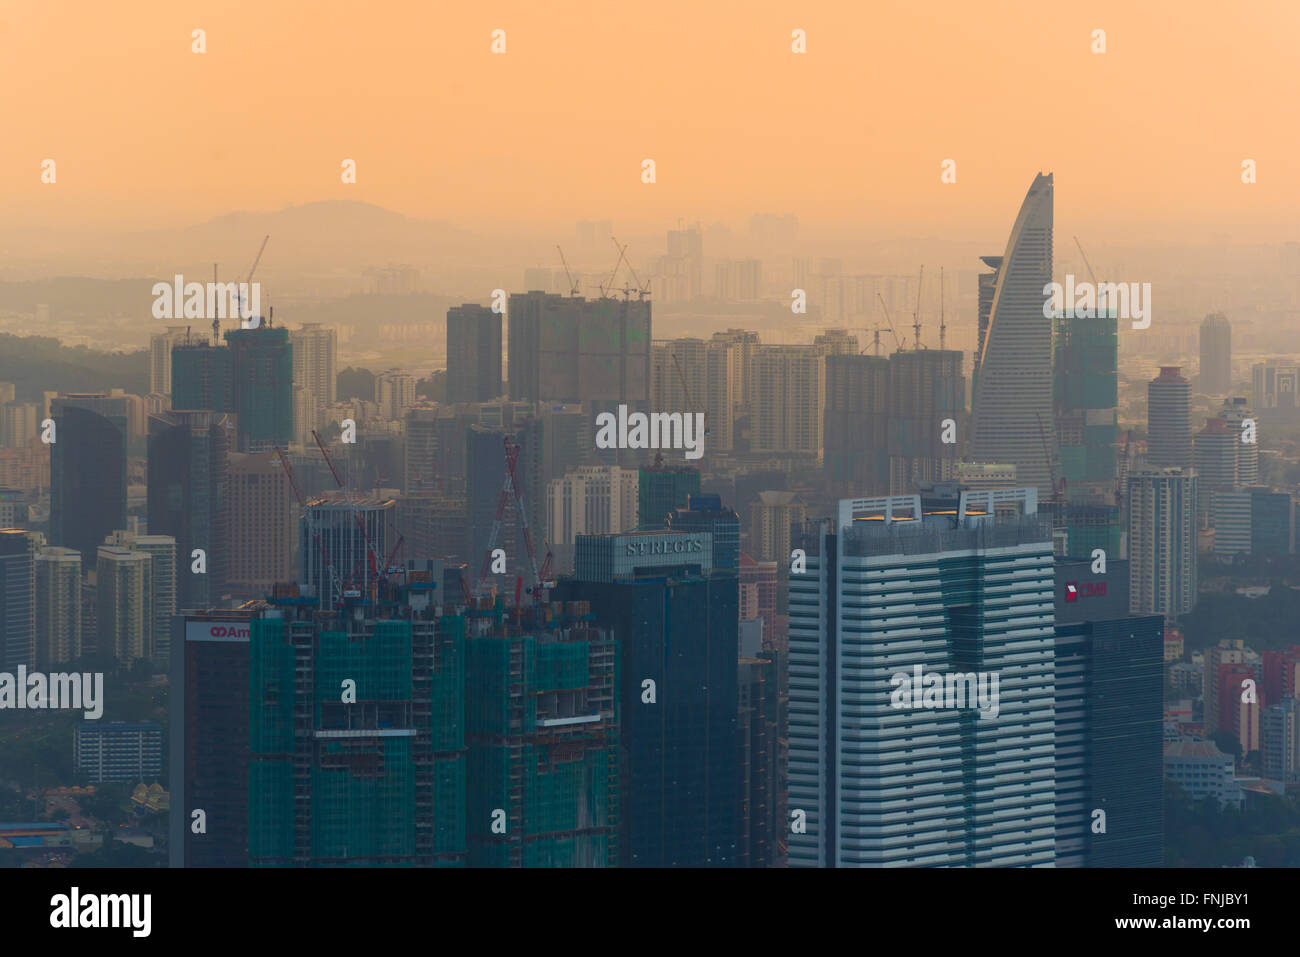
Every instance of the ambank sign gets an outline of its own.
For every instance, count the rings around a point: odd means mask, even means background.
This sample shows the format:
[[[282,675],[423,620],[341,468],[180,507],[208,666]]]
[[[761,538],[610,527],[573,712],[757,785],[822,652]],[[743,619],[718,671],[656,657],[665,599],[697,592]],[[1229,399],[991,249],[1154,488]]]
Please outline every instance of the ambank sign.
[[[248,619],[230,620],[191,620],[186,621],[185,637],[187,641],[217,641],[248,642],[250,633]]]

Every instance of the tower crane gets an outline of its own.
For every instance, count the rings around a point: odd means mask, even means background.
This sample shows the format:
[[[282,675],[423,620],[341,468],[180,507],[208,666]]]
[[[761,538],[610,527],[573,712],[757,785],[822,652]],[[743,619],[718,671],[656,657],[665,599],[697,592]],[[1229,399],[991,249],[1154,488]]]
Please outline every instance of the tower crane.
[[[916,300],[915,310],[913,314],[914,348],[919,351],[922,347],[920,336],[921,323],[919,317],[919,313],[921,301],[923,285],[924,265],[921,265],[918,280],[918,290]]]
[[[882,295],[878,291],[877,296],[882,305],[882,309],[886,318],[889,330],[895,341],[898,352],[903,350],[903,343],[899,338],[895,330],[885,302]]]
[[[574,280],[568,266],[561,247],[557,243],[556,248],[559,253],[570,289],[569,295],[576,298],[579,294],[579,285]]]

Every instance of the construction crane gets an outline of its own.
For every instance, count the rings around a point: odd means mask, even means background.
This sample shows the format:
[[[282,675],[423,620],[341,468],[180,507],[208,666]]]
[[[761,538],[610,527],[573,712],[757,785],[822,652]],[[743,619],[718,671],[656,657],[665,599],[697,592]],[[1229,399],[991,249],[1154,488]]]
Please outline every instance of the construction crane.
[[[874,356],[879,356],[881,347],[881,338],[880,334],[881,328],[878,323],[870,330],[873,335],[873,342],[870,348]],[[860,354],[866,354],[868,350],[864,349]]]
[[[528,523],[527,511],[517,477],[516,465],[520,447],[507,435],[503,438],[506,464],[502,490],[490,532],[486,550],[483,559],[476,591],[480,595],[487,593],[492,551],[496,549],[500,536],[507,502],[513,499],[518,513],[526,551],[534,580],[541,581]],[[521,587],[522,575],[516,584],[517,595]]]
[[[608,281],[600,286],[600,292],[602,297],[606,296],[607,290],[611,292],[615,290],[613,285],[618,269],[622,262],[628,245],[619,245],[615,240],[615,245],[619,252],[614,268]]]
[[[940,278],[940,305],[939,346],[940,352],[945,349],[946,328],[944,310],[944,275],[943,268],[941,265]]]
[[[559,253],[570,289],[569,295],[576,298],[579,294],[579,285],[573,278],[568,266],[561,247],[557,243],[556,248]]]
[[[634,268],[630,259],[624,259],[633,279],[634,286],[630,287],[625,286],[622,290],[627,299],[633,291],[637,292],[639,301],[643,300],[649,295],[650,289],[650,282],[642,284]],[[617,239],[611,236],[611,239],[618,245]],[[626,244],[621,247],[626,252],[627,246]]]
[[[695,403],[686,381],[682,367],[675,352],[670,353],[673,360],[688,406],[691,411],[696,411],[698,408]],[[704,411],[704,434],[709,435],[707,417],[707,408]]]
[[[244,286],[250,283],[269,240],[269,233],[264,239],[244,281]],[[242,319],[243,302],[237,285],[236,290],[236,301],[237,305],[236,320]],[[218,331],[218,321],[214,318],[213,324],[214,332],[214,341],[216,340]]]
[[[322,562],[329,575],[331,590],[331,605],[336,606],[342,603],[342,583],[325,546],[304,496],[297,482],[295,475],[283,449],[277,446],[274,451],[287,478],[295,498],[303,512],[303,516],[313,540],[321,556]]]
[[[903,351],[903,341],[899,339],[895,330],[885,302],[882,295],[878,291],[877,296],[881,304],[889,329],[895,340],[896,346],[898,351]]]
[[[1041,413],[1037,413],[1038,427],[1046,464],[1048,468],[1051,484],[1051,494],[1047,501],[1053,505],[1053,520],[1054,528],[1064,527],[1064,515],[1060,505],[1062,500],[1063,480],[1058,483],[1058,478],[1055,460],[1051,454],[1046,430]]]
[[[920,336],[921,322],[919,316],[923,285],[924,265],[921,265],[918,280],[918,289],[915,308],[913,315],[914,344],[914,348],[919,351],[922,347]]]
[[[1104,308],[1102,300],[1105,291],[1102,286],[1098,283],[1097,278],[1085,253],[1077,236],[1073,238],[1085,264],[1098,295],[1097,310],[1097,315],[1102,317]]]
[[[344,494],[344,500],[354,521],[361,533],[366,549],[366,559],[372,591],[377,587],[380,569],[378,552],[368,533],[363,519],[357,506],[332,460],[323,441],[316,430],[312,430],[312,435],[338,487]]]

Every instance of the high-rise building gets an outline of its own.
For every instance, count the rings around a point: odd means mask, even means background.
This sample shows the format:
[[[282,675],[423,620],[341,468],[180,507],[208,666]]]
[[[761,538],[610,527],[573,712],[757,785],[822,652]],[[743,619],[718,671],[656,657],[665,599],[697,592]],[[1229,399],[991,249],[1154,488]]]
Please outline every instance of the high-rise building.
[[[777,863],[779,841],[783,832],[781,789],[779,770],[779,687],[776,658],[772,654],[761,657],[739,658],[738,695],[739,711],[737,734],[740,756],[738,764],[740,803],[738,814],[737,866],[768,867]]]
[[[33,541],[26,531],[18,529],[0,529],[0,668],[12,674],[19,665],[32,667],[36,659],[35,600],[35,581],[33,563]]]
[[[206,410],[218,413],[233,413],[235,409],[234,400],[233,357],[230,348],[209,343],[202,339],[186,339],[173,344],[171,364],[172,373],[171,408],[181,410]]]
[[[689,532],[693,531],[710,532],[713,545],[712,565],[714,569],[738,573],[740,569],[740,521],[736,511],[723,506],[720,495],[692,494],[688,496],[687,507],[675,509],[669,513],[667,525],[670,530]]]
[[[81,554],[73,550],[56,546],[48,546],[38,550],[35,557],[35,618],[36,640],[35,659],[37,667],[45,669],[74,661],[82,655],[82,599]]]
[[[791,549],[791,526],[802,526],[806,513],[806,506],[797,500],[797,493],[786,491],[765,491],[760,493],[759,500],[751,506],[751,531],[748,551],[758,561],[785,562],[789,560]]]
[[[450,403],[489,401],[503,395],[502,370],[502,314],[474,303],[448,309],[446,321],[447,385],[446,401]]]
[[[1292,363],[1269,362],[1252,365],[1252,405],[1264,422],[1280,422],[1293,423],[1300,420],[1300,367]]]
[[[761,647],[763,651],[784,650],[785,624],[777,619],[777,596],[779,585],[778,563],[774,561],[756,562],[747,552],[740,555],[739,581],[740,620],[761,620]]]
[[[250,754],[249,727],[250,624],[251,609],[180,614],[173,619],[171,634],[169,717],[170,866],[175,867],[247,867],[248,861],[249,777]],[[193,827],[193,811],[201,809],[205,829],[197,833]]]
[[[102,545],[97,548],[96,587],[98,640],[97,649],[99,655],[112,658],[124,666],[153,657],[154,625],[152,579],[153,557],[148,553],[117,545]]]
[[[589,299],[530,292],[510,296],[508,308],[508,388],[511,399],[592,403],[603,409],[622,403],[639,408],[650,400],[651,309],[649,301],[611,298]]]
[[[1065,501],[1070,504],[1094,506],[1114,506],[1116,501],[1118,419],[1117,320],[1115,316],[1084,317],[1067,315],[1057,319],[1055,354],[1055,418],[1059,457],[1058,475],[1064,486]],[[1118,554],[1118,520],[1114,540],[1108,546]]]
[[[736,376],[735,364],[740,361],[740,351],[735,342],[685,338],[652,343],[650,408],[654,411],[704,413],[707,436],[704,453],[730,452],[733,445]]]
[[[740,329],[730,329],[712,334],[711,341],[730,344],[734,346],[736,358],[732,365],[733,385],[731,391],[735,408],[736,417],[750,412],[756,400],[757,382],[754,363],[760,343],[759,333],[753,331]]]
[[[1180,367],[1161,367],[1160,374],[1148,384],[1148,464],[1157,467],[1191,468],[1193,461],[1193,443],[1190,416],[1190,382],[1182,376]]]
[[[287,328],[262,325],[257,328],[228,330],[223,334],[231,354],[232,406],[237,418],[238,452],[264,451],[274,447],[286,447],[295,439],[293,415],[293,350]],[[172,408],[182,408],[174,402]]]
[[[1237,483],[1237,449],[1239,437],[1222,418],[1210,418],[1194,440],[1194,456],[1195,468],[1198,478],[1198,498],[1197,505],[1198,527],[1208,527],[1214,517],[1214,500],[1220,494],[1231,490]]]
[[[148,449],[148,529],[151,534],[172,536],[177,548],[177,600],[181,608],[215,608],[226,589],[229,554],[229,449],[235,431],[230,416],[207,411],[171,411],[151,416]]]
[[[112,531],[126,526],[128,424],[124,412],[113,408],[108,396],[59,396],[51,402],[51,413],[56,429],[56,441],[51,444],[51,485],[49,543],[75,549],[84,556],[94,556],[97,548]]]
[[[297,511],[290,482],[273,452],[247,454],[231,453],[226,507],[229,518],[228,557],[226,573],[226,586],[240,598],[264,597],[275,583],[294,580],[293,551],[297,532],[295,516]]]
[[[333,617],[323,615],[318,605],[279,600],[251,620],[250,627],[248,842],[250,863],[255,866],[427,866],[466,863],[465,618],[434,617],[426,590],[412,588],[404,602],[375,604],[370,610],[390,617],[362,616],[362,605]],[[508,700],[504,688],[497,702]]]
[[[1235,450],[1236,454],[1235,478],[1238,485],[1257,485],[1259,477],[1260,428],[1254,412],[1249,408],[1244,397],[1230,397],[1225,400],[1219,415],[1236,438]]]
[[[822,452],[822,432],[825,404],[825,355],[816,346],[782,345],[763,345],[758,348],[755,358],[756,383],[751,448],[753,453],[771,455],[794,455],[820,460]]]
[[[702,249],[703,232],[698,222],[694,226],[668,231],[667,238],[667,259],[672,265],[672,272],[685,278],[684,299],[696,299],[702,295],[703,254]]]
[[[560,579],[552,593],[553,601],[589,603],[596,626],[612,631],[620,650],[618,714],[620,730],[619,849],[622,866],[728,866],[737,863],[739,794],[737,724],[738,597],[736,576],[711,572],[712,540],[707,532],[653,531],[578,538],[574,577]]]
[[[467,561],[475,584],[485,567],[500,587],[513,586],[517,577],[524,576],[524,586],[532,587],[524,530],[525,520],[534,546],[550,539],[546,521],[546,488],[541,469],[542,422],[537,419],[520,419],[507,429],[470,426],[467,437],[468,482],[466,500],[469,524]],[[514,475],[527,515],[521,514],[515,496],[507,496],[502,514],[498,517],[507,471],[507,439],[517,450]],[[493,574],[488,556],[493,548],[503,548],[507,557],[506,575]],[[495,544],[491,543],[494,525],[500,522]]]
[[[0,447],[13,449],[24,448],[40,435],[39,423],[41,418],[38,414],[40,407],[39,403],[9,401],[0,406]]]
[[[909,495],[840,501],[833,529],[820,523],[801,539],[807,567],[790,579],[789,789],[789,865],[794,867],[963,866],[1050,866],[1055,860],[1054,627],[1052,543],[1037,514],[1036,488],[969,492],[947,483]]]
[[[1220,313],[1206,315],[1199,328],[1200,366],[1199,390],[1212,396],[1228,395],[1231,390],[1231,326],[1226,316]]]
[[[149,658],[166,661],[169,655],[172,619],[178,608],[178,559],[176,538],[165,535],[144,535],[118,529],[104,543],[148,555],[150,559],[148,606],[151,612]]]
[[[889,492],[890,386],[891,363],[888,359],[877,355],[829,355],[825,362],[826,390],[823,433],[824,453],[824,472],[829,489],[834,495],[883,494]]]
[[[416,380],[413,374],[395,370],[389,370],[378,375],[375,380],[375,400],[379,407],[380,417],[395,421],[400,421],[405,417],[406,411],[416,403]]]
[[[1094,572],[1092,560],[1066,561],[1055,564],[1055,854],[1057,867],[1163,867],[1162,746],[1163,620],[1157,616],[1129,617],[1127,562],[1111,559],[1104,572]]]
[[[299,583],[310,588],[310,593],[325,608],[337,603],[351,591],[368,597],[395,540],[396,500],[387,498],[335,496],[308,501],[299,524]]]
[[[962,374],[962,352],[926,349],[907,352],[896,352],[889,357],[890,391],[888,428],[889,486],[893,494],[906,494],[915,490],[920,482],[946,481],[954,477],[966,428],[965,380]]]
[[[1220,700],[1224,677],[1229,670],[1248,665],[1250,652],[1246,649],[1241,639],[1225,639],[1205,650],[1202,677],[1202,696],[1204,707],[1204,728],[1207,736],[1212,736],[1220,729],[1222,709]]]
[[[829,328],[814,337],[813,344],[821,349],[826,356],[837,356],[848,355],[855,356],[860,354],[859,342],[856,336],[844,329],[834,328]]]
[[[173,325],[167,327],[165,332],[150,335],[150,385],[149,392],[170,396],[172,392],[172,351],[175,345],[185,342],[189,338],[187,326]]]
[[[626,531],[637,528],[638,471],[614,466],[582,466],[560,478],[552,479],[547,488],[547,515],[548,541],[553,545],[573,545],[577,534],[602,534]]]
[[[980,461],[1015,464],[1019,481],[1037,486],[1043,496],[1051,492],[1050,463],[1045,459],[1044,448],[1054,449],[1052,342],[1052,323],[1044,314],[1045,288],[1053,280],[1053,176],[1037,174],[1019,211],[1003,256],[983,259],[995,269],[992,280],[981,277],[981,311],[979,317],[979,347],[973,369],[971,456]]]
[[[640,468],[638,472],[638,517],[640,528],[666,528],[668,514],[674,509],[686,507],[690,495],[699,493],[701,476],[698,469],[682,466],[669,466],[657,463],[651,466]]]
[[[1251,489],[1251,553],[1257,555],[1269,554],[1280,555],[1294,554],[1296,550],[1296,536],[1297,514],[1294,500],[1289,492],[1271,490],[1259,487]]]
[[[294,414],[297,441],[309,441],[311,429],[319,429],[323,426],[322,413],[325,408],[335,403],[337,396],[337,330],[317,323],[306,323],[289,333],[293,362],[293,382],[295,394],[299,401]]]
[[[523,633],[507,633],[499,619],[471,618],[470,626],[492,625],[481,634],[472,630],[467,647],[466,704],[468,859],[470,866],[547,867],[606,867],[618,864],[619,780],[618,694],[619,646],[609,632],[571,617],[554,621],[556,605],[525,609],[520,624]]]
[[[1273,703],[1267,703],[1260,717],[1260,733],[1263,744],[1262,759],[1264,776],[1272,780],[1293,783],[1300,779],[1300,700],[1288,696]]]
[[[1161,614],[1171,624],[1180,615],[1190,612],[1196,603],[1197,573],[1196,504],[1198,477],[1193,469],[1140,467],[1129,472],[1125,500],[1130,570],[1130,611],[1137,615]]]

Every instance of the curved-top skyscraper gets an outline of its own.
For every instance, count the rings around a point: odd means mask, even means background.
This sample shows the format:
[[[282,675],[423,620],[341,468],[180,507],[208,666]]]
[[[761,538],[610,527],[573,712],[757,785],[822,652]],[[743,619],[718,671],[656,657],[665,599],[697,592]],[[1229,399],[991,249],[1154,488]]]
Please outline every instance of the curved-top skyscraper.
[[[975,357],[973,381],[971,455],[976,461],[1016,465],[1018,484],[1037,485],[1041,496],[1051,495],[1051,473],[1048,457],[1055,451],[1052,370],[1052,321],[1044,316],[1045,286],[1053,280],[1053,176],[1039,173],[1026,194],[1002,258],[984,257],[996,272],[980,285],[992,285],[991,301],[979,317],[979,349]]]

